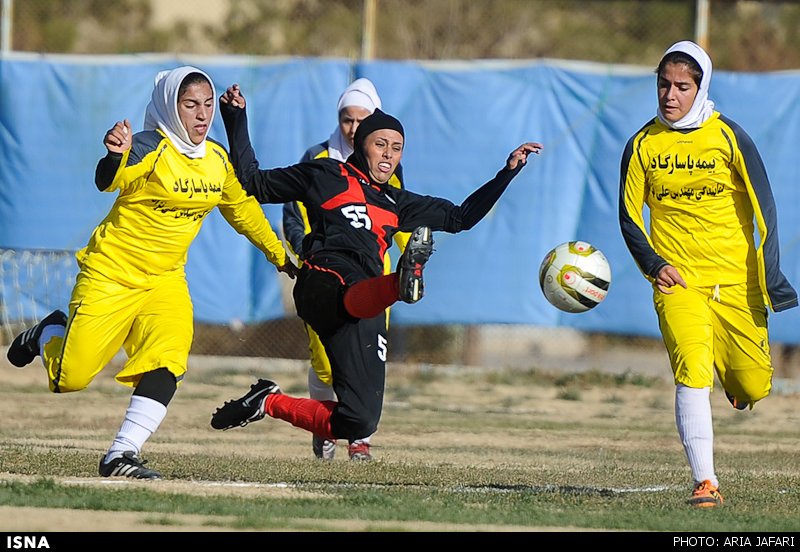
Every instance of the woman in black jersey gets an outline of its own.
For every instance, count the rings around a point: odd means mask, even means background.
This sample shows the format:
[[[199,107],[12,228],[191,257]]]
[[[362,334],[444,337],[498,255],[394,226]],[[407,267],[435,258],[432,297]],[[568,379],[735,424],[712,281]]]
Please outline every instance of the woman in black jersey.
[[[423,296],[422,270],[433,250],[432,231],[455,233],[470,229],[485,216],[525,164],[528,156],[543,149],[540,143],[525,143],[514,150],[496,176],[470,195],[460,206],[445,199],[421,195],[386,185],[401,161],[405,133],[399,120],[378,110],[361,122],[355,134],[354,152],[345,163],[326,157],[278,169],[260,169],[249,139],[244,98],[235,84],[219,100],[228,138],[232,162],[242,186],[261,203],[283,203],[301,200],[316,223],[304,241],[301,256],[303,264],[293,292],[298,315],[319,334],[331,362],[333,385],[338,401],[320,401],[283,395],[276,383],[261,378],[243,397],[225,403],[212,417],[211,426],[222,430],[247,424],[269,415],[328,439],[358,439],[374,434],[382,411],[387,350],[386,309],[398,300],[413,304]],[[395,273],[383,275],[383,255],[397,231],[413,232]]]

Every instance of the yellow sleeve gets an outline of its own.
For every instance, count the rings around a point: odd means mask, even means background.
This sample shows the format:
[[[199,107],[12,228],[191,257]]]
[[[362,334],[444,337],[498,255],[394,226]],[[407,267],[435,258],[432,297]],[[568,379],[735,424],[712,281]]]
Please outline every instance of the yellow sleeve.
[[[411,232],[397,232],[394,236],[394,240],[400,250],[401,254],[404,252],[408,242],[410,238]],[[389,184],[399,189],[403,189],[403,185],[399,178],[398,178],[397,174],[393,174],[390,179]]]
[[[231,169],[223,189],[222,199],[218,205],[219,210],[231,226],[239,233],[245,236],[259,249],[264,253],[270,262],[279,267],[287,264],[287,254],[282,242],[273,230],[260,205],[254,197],[248,196]]]
[[[649,187],[643,164],[650,160],[640,158],[645,152],[640,148],[641,132],[628,142],[621,164],[621,171],[619,209],[620,226],[627,246],[639,268],[647,279],[653,283],[654,279],[650,272],[653,267],[663,263],[656,253],[644,217],[643,212]]]
[[[397,232],[394,236],[394,240],[400,249],[401,253],[404,252],[408,242],[410,238],[411,232]]]
[[[146,185],[147,181],[147,175],[152,172],[154,168],[154,164],[157,159],[157,153],[150,152],[140,161],[128,166],[131,150],[127,149],[123,154],[115,175],[111,184],[102,191],[109,192],[119,191],[122,193],[132,193]]]
[[[628,171],[625,175],[624,186],[624,192],[622,200],[622,205],[626,213],[645,236],[649,237],[646,223],[644,219],[643,211],[647,192],[646,188],[644,171],[638,162],[635,160],[628,165]]]

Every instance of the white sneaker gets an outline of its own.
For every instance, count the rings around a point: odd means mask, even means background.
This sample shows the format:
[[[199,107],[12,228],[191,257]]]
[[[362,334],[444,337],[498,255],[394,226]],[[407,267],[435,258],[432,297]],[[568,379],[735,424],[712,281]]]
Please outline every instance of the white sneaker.
[[[330,440],[314,435],[312,439],[312,445],[313,451],[316,457],[325,460],[334,460],[336,445],[336,440]]]

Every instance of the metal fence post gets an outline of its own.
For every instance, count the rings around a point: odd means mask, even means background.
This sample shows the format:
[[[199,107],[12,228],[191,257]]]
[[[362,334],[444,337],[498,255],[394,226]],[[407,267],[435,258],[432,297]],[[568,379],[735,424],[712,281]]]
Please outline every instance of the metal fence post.
[[[363,0],[362,44],[361,51],[361,56],[362,60],[372,60],[374,56],[374,40],[375,24],[377,4],[377,0]]]
[[[2,6],[0,16],[0,53],[5,54],[9,53],[11,50],[12,39],[11,41],[12,15],[13,0],[2,0]]]
[[[695,29],[695,42],[705,50],[708,51],[708,30],[710,6],[710,0],[696,0]]]

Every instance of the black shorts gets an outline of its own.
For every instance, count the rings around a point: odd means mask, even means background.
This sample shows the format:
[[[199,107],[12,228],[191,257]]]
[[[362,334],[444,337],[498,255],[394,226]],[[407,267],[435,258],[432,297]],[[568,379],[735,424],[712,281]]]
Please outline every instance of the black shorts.
[[[343,302],[344,293],[349,286],[368,277],[363,270],[347,257],[331,254],[317,256],[303,265],[293,290],[293,295],[298,316],[306,322],[320,337],[331,335],[343,325],[358,321],[346,313]]]
[[[331,428],[335,437],[352,440],[368,437],[376,431],[382,410],[385,382],[385,365],[387,350],[387,329],[385,313],[371,319],[356,319],[345,312],[342,297],[349,286],[369,277],[355,261],[344,255],[325,254],[317,255],[303,266],[293,292],[298,315],[318,334],[331,364],[332,380],[338,403],[331,417]]]

